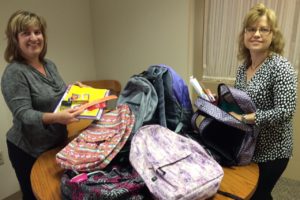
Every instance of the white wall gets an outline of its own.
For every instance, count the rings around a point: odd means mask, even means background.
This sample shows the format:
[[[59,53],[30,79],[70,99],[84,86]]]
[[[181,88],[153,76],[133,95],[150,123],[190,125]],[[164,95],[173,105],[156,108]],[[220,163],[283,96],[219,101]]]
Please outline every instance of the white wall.
[[[6,64],[3,58],[6,42],[4,33],[8,19],[13,12],[19,9],[29,10],[37,13],[41,15],[46,19],[48,27],[48,52],[47,57],[54,61],[66,83],[71,83],[78,80],[96,79],[96,74],[94,56],[94,46],[92,34],[90,7],[90,1],[82,0],[53,0],[49,1],[43,0],[0,0],[0,75],[1,77]],[[12,117],[5,103],[1,93],[0,98],[0,149],[4,155],[4,165],[0,165],[0,200],[8,196],[19,190],[17,180],[7,155],[6,138],[6,132],[11,126]]]
[[[190,1],[174,0],[125,0],[92,0],[93,25],[95,37],[95,49],[97,72],[98,78],[108,78],[120,80],[123,87],[131,75],[143,72],[149,65],[163,63],[173,67],[186,81],[189,75],[189,61],[188,57],[189,23],[189,5]]]

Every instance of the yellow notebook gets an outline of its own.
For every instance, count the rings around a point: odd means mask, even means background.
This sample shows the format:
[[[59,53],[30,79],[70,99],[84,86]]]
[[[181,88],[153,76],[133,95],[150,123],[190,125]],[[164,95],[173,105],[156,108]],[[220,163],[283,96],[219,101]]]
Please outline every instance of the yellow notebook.
[[[70,108],[78,107],[82,105],[93,101],[99,99],[103,98],[109,95],[109,90],[107,89],[101,89],[89,87],[80,87],[76,85],[69,85],[62,98],[54,111],[54,112],[58,112],[65,109]],[[105,104],[96,105],[84,110],[78,117],[79,118],[84,119],[88,119],[99,120],[101,117],[103,110],[103,108]]]

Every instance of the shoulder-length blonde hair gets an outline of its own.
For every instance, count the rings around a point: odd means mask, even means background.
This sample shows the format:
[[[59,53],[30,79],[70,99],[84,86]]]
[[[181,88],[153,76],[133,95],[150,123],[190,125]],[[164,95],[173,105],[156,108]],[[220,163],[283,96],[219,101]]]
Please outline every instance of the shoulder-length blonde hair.
[[[10,63],[13,61],[25,62],[25,60],[21,53],[18,42],[18,33],[19,33],[26,30],[31,26],[38,26],[40,29],[43,35],[44,39],[44,47],[42,51],[39,56],[40,61],[43,61],[47,51],[47,43],[46,26],[47,28],[46,22],[42,17],[37,15],[37,14],[27,11],[21,10],[19,10],[12,14],[12,15],[9,19],[5,33],[6,34],[7,42],[7,46],[5,50],[4,57],[7,62]]]
[[[284,44],[284,40],[281,32],[279,29],[278,25],[277,18],[274,11],[268,8],[263,4],[259,3],[250,9],[250,10],[246,15],[243,22],[242,29],[239,35],[238,45],[239,43],[238,52],[238,60],[242,60],[246,63],[251,64],[251,60],[250,53],[249,49],[246,48],[244,42],[244,38],[245,28],[250,26],[256,22],[257,20],[263,16],[266,16],[268,20],[268,23],[270,27],[273,34],[272,41],[269,48],[270,53],[273,52],[277,53],[281,55],[283,54]]]

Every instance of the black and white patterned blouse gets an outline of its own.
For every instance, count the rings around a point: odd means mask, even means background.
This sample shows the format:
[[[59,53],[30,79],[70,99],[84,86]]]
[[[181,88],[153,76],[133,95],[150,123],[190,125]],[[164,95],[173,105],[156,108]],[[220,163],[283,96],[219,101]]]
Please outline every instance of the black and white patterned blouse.
[[[257,107],[255,124],[260,127],[255,153],[253,159],[254,162],[262,162],[282,158],[289,158],[292,154],[293,146],[292,133],[293,135],[292,119],[296,106],[297,78],[293,67],[287,60],[287,59],[277,54],[273,54],[267,58],[252,78],[247,84],[246,71],[246,64],[241,65],[238,69],[235,83],[235,87],[246,92],[251,98]]]

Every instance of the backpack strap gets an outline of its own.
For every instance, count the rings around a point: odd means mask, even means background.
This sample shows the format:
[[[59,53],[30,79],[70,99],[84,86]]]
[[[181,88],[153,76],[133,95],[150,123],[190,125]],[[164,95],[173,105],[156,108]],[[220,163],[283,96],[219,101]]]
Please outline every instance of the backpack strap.
[[[204,112],[200,111],[202,110],[197,109],[194,113],[191,119],[191,122],[193,130],[197,130],[198,128],[197,122],[197,118],[201,115],[201,116],[208,117],[209,115]]]
[[[159,124],[162,126],[167,127],[166,117],[165,110],[165,96],[164,91],[163,76],[167,71],[168,69],[163,67],[155,66],[150,66],[147,71],[143,72],[143,76],[145,77],[152,82],[153,85],[156,90],[158,98],[158,102],[157,106],[159,117]]]
[[[183,123],[181,122],[179,122],[174,132],[177,133],[178,133],[182,130],[183,126]]]
[[[222,195],[230,198],[236,200],[243,200],[243,199],[231,193],[222,191],[223,190],[219,190],[216,192]]]

